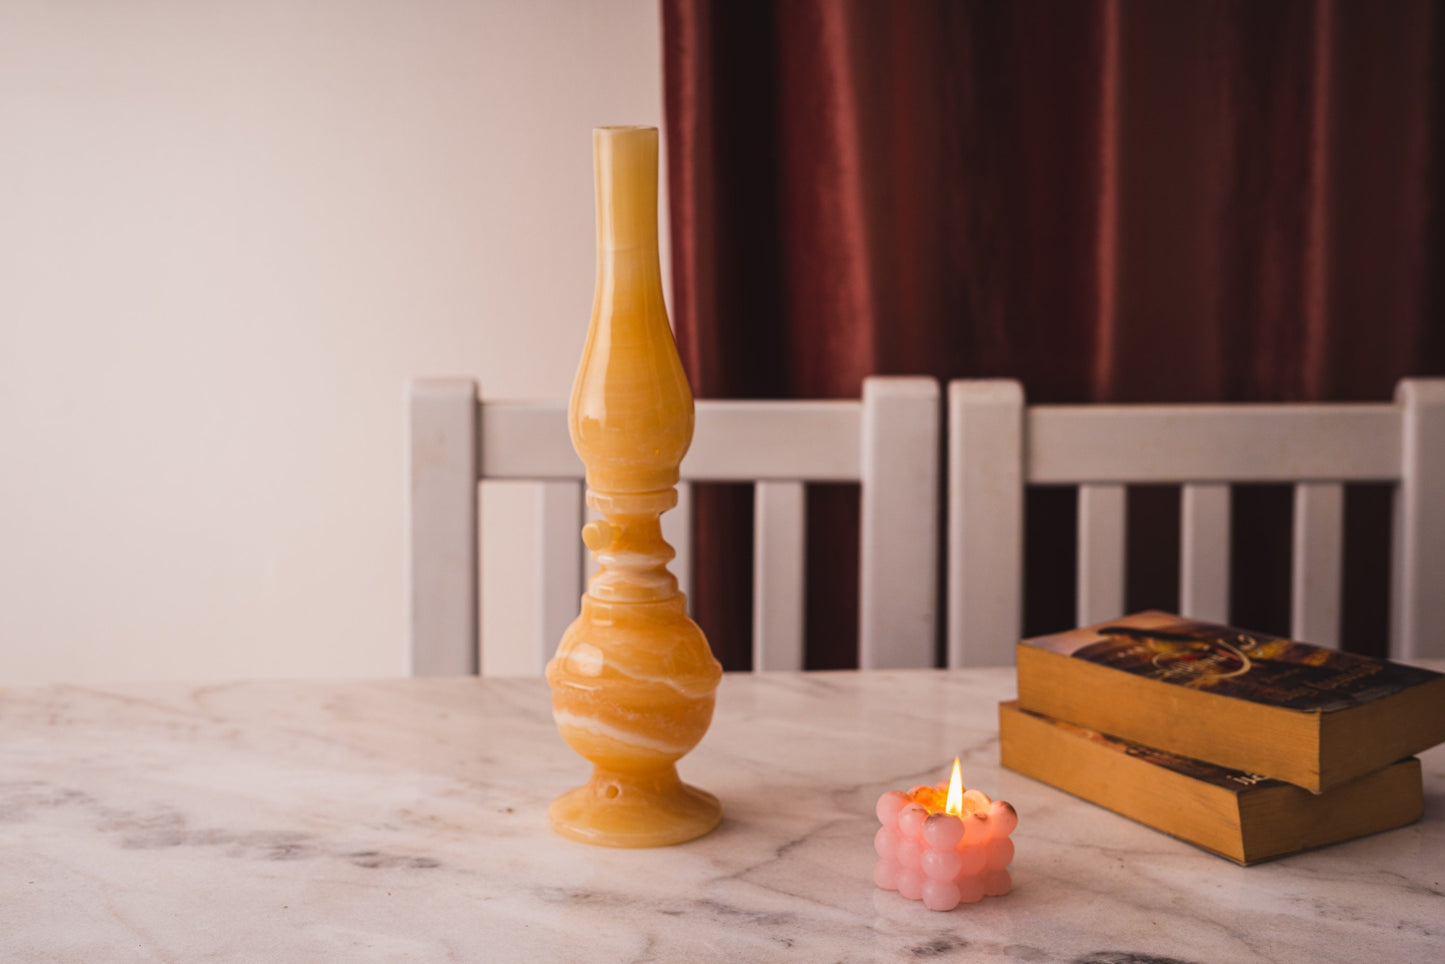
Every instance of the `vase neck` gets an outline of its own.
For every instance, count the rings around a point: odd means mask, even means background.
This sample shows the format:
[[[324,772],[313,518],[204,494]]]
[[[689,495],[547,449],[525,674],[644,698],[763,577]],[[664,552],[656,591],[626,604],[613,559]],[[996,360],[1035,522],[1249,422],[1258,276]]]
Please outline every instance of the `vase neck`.
[[[599,262],[616,258],[655,257],[658,247],[657,186],[658,152],[658,132],[656,128],[626,127],[608,127],[593,130],[597,211],[597,237]]]
[[[594,133],[598,220],[598,274],[591,321],[569,404],[569,427],[575,449],[586,467],[589,490],[609,497],[662,491],[674,486],[693,431],[693,401],[668,321],[659,271],[657,214],[657,132],[655,128],[599,128]],[[613,506],[623,515],[631,514],[624,506]]]

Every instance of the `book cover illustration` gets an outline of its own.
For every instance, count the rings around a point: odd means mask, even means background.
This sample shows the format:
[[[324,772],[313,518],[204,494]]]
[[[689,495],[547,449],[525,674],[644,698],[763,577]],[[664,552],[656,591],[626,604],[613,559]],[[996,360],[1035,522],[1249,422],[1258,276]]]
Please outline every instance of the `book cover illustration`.
[[[1442,675],[1431,671],[1312,645],[1272,635],[1192,620],[1162,612],[1145,612],[1091,627],[1025,641],[1030,645],[1158,681],[1298,711],[1330,712],[1379,699],[1430,681]]]

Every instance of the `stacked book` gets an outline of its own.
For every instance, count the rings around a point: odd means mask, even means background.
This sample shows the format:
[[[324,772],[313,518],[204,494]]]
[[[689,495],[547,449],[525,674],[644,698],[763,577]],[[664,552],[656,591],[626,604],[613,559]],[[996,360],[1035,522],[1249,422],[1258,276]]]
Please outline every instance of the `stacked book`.
[[[1018,700],[999,707],[1002,764],[1244,865],[1401,826],[1420,818],[1423,800],[1421,766],[1414,754],[1445,740],[1445,674],[1158,612],[1143,612],[1093,627],[1022,641],[1017,648]]]

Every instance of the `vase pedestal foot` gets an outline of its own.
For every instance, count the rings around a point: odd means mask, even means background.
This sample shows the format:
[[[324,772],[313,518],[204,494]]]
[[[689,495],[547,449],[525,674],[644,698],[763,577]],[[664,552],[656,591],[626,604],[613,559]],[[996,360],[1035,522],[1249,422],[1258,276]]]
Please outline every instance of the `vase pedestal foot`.
[[[595,845],[624,848],[667,846],[695,839],[716,828],[721,818],[721,806],[715,795],[681,782],[673,765],[663,769],[643,771],[614,771],[596,767],[589,782],[554,799],[547,814],[554,830],[568,838]]]

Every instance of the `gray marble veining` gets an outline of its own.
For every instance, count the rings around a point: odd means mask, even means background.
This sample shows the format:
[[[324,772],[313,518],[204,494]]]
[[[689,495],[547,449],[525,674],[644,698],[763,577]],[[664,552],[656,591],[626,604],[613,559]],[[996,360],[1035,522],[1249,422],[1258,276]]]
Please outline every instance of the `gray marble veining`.
[[[1426,815],[1412,827],[1244,869],[997,766],[996,703],[1013,695],[1012,670],[981,671],[782,674],[726,677],[712,729],[681,767],[684,778],[720,795],[726,819],[714,834],[680,847],[645,851],[598,850],[555,836],[545,826],[546,803],[585,778],[586,765],[556,735],[542,681],[454,679],[0,689],[0,961],[566,961],[625,962],[946,960],[1147,964],[1151,962],[1440,961],[1445,954],[1445,747],[1425,753]],[[962,755],[965,781],[1020,811],[1013,894],[941,914],[873,887],[873,803],[882,791],[942,778],[954,754]]]

